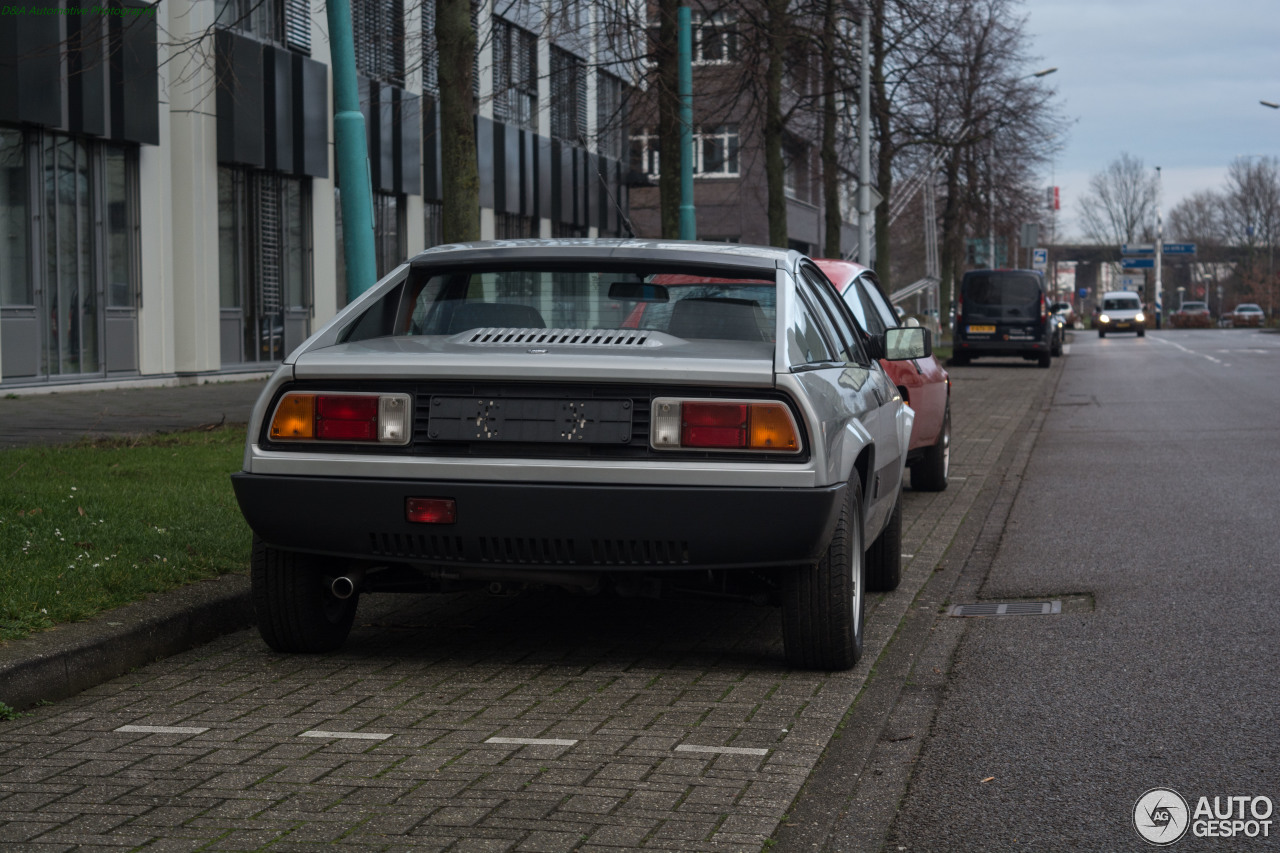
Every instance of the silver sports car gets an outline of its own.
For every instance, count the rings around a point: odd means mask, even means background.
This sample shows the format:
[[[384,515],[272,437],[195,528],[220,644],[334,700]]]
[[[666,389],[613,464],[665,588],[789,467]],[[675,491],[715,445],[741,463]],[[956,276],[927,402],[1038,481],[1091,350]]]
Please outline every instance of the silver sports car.
[[[625,240],[529,240],[442,246],[419,254],[354,301],[285,360],[255,405],[235,494],[254,533],[251,587],[262,637],[277,651],[318,652],[344,643],[361,593],[555,585],[620,593],[737,595],[782,606],[786,660],[796,667],[851,668],[861,656],[865,591],[896,588],[900,576],[901,484],[913,415],[876,360],[925,357],[931,345],[925,329],[902,327],[864,341],[853,317],[813,261],[794,251],[726,244]]]

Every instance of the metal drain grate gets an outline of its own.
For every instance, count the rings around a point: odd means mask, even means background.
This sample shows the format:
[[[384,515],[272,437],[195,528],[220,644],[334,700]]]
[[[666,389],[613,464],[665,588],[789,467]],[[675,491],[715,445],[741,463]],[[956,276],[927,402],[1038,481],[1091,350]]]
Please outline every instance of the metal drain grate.
[[[1062,612],[1062,600],[1045,601],[991,602],[957,605],[952,606],[948,615],[955,617],[972,617],[1030,615],[1056,615]]]

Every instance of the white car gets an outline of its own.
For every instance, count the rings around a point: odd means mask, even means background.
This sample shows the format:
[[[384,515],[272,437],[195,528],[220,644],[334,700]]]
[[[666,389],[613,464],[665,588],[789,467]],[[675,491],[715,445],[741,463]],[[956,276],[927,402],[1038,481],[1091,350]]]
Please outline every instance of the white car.
[[[259,629],[276,650],[308,652],[336,649],[347,637],[362,592],[451,590],[463,585],[559,585],[578,589],[659,590],[700,585],[716,595],[737,594],[782,605],[785,654],[792,666],[847,669],[861,656],[865,590],[896,588],[901,570],[901,487],[913,416],[877,359],[924,358],[932,351],[926,329],[901,328],[868,338],[815,263],[795,251],[697,242],[538,240],[441,246],[418,255],[364,293],[284,361],[255,405],[241,472],[232,477],[237,500],[254,533],[251,579]]]

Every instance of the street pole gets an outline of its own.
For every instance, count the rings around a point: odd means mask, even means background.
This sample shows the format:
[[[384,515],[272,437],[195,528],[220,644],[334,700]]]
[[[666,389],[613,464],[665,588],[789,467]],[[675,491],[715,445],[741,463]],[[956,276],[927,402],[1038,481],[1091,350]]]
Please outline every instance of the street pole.
[[[683,240],[696,240],[696,219],[694,202],[693,171],[691,41],[691,9],[682,5],[678,10],[678,91],[680,106],[681,190],[681,202],[679,210],[679,238]]]
[[[1160,329],[1162,322],[1162,252],[1163,232],[1161,202],[1162,187],[1161,178],[1161,167],[1157,166],[1157,197],[1156,201],[1157,229],[1155,245],[1154,302],[1156,321],[1156,329]]]
[[[350,0],[329,0],[326,4],[331,46],[331,58],[334,82],[334,127],[336,162],[340,186],[347,301],[352,301],[377,282],[371,179],[364,117],[360,110],[355,64]]]
[[[871,19],[870,2],[864,0],[861,10],[860,43],[859,141],[858,235],[857,255],[859,263],[869,267],[871,263],[871,234],[872,230],[870,188],[870,52],[869,48]]]

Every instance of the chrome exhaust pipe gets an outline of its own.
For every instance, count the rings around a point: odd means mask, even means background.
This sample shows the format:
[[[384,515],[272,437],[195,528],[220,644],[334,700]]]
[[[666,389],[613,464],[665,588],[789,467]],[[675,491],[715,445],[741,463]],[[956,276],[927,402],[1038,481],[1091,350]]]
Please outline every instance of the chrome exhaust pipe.
[[[348,575],[345,575],[334,578],[330,584],[330,592],[336,598],[343,600],[350,598],[358,592],[361,579],[361,575],[354,572]]]

